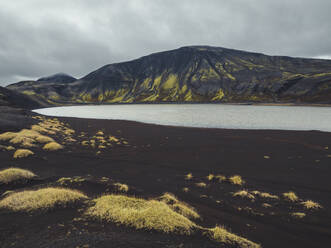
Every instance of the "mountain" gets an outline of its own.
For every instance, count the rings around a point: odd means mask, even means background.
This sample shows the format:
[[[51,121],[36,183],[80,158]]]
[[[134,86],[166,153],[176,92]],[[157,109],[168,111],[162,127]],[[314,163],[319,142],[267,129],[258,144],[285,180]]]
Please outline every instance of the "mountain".
[[[0,86],[0,106],[4,106],[11,107],[20,108],[33,109],[45,106],[45,105],[39,103],[28,96],[24,94],[19,93],[5,88]]]
[[[69,83],[76,81],[77,79],[67,74],[63,73],[58,73],[56,74],[40,78],[35,81],[23,81],[6,86],[8,89],[19,92],[25,95],[28,95],[30,99],[32,99],[40,104],[40,105],[45,106],[60,105],[55,101],[68,97],[64,92]],[[65,100],[68,101],[69,99]]]
[[[50,104],[99,103],[170,102],[217,102],[242,103],[253,102],[276,103],[331,103],[331,60],[296,58],[281,56],[269,56],[262,54],[224,48],[220,47],[198,46],[191,46],[153,54],[127,62],[106,65],[78,80],[66,83],[50,81],[46,84],[42,82],[28,82],[11,85],[8,88],[27,94],[37,99],[42,99]]]

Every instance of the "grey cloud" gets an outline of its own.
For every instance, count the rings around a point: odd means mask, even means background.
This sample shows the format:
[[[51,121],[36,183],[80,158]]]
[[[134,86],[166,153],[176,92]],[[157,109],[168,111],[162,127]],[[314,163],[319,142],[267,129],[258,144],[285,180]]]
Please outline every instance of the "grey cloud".
[[[268,0],[183,0],[179,1],[169,0],[130,0],[126,1],[116,0],[100,0],[96,1],[78,0],[67,1],[63,0],[22,0],[18,1],[2,0],[0,4],[0,86],[20,80],[36,78],[58,72],[64,72],[80,77],[105,64],[133,59],[151,53],[187,45],[212,45],[252,51],[275,55],[283,55],[305,57],[318,57],[331,58],[331,17],[328,12],[331,8],[331,0],[280,0],[276,1]]]

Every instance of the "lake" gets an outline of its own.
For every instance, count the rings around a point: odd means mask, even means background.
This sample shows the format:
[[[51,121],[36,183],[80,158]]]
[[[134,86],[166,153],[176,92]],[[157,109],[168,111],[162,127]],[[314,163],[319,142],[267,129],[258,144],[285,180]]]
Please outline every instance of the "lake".
[[[126,120],[165,125],[193,127],[218,128],[241,129],[269,129],[292,130],[310,130],[331,131],[331,107],[288,106],[263,106],[241,105],[207,104],[126,104],[124,105],[90,105],[46,108],[34,110],[35,112],[45,115],[63,117],[72,117],[102,119]]]

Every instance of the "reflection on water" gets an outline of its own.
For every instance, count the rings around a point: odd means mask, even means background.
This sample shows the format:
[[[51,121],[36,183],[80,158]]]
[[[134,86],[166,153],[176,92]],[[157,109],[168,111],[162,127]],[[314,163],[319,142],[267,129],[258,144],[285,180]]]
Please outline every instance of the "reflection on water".
[[[289,106],[261,106],[239,105],[204,104],[128,104],[126,105],[99,105],[60,107],[47,108],[35,110],[35,112],[46,115],[69,117],[128,120],[165,125],[196,127],[221,128],[250,129],[272,129],[295,130],[312,130],[331,131],[331,107],[325,107]]]

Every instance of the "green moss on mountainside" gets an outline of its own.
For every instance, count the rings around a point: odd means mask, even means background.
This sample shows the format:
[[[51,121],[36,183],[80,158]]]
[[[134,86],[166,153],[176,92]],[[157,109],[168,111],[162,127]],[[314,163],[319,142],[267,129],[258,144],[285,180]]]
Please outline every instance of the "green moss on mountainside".
[[[50,105],[60,105],[76,103],[123,103],[146,102],[271,102],[280,103],[284,102],[331,103],[331,61],[323,60],[270,56],[260,54],[215,47],[199,46],[195,47],[185,47],[174,50],[149,55],[133,61],[109,65],[103,67],[74,82],[64,83],[23,82],[11,85],[7,87],[32,97],[40,102],[44,102]]]

